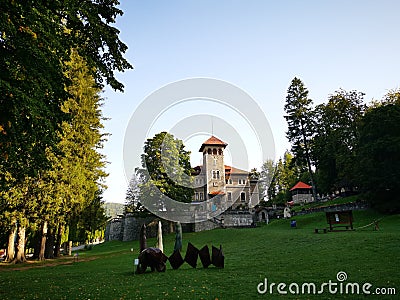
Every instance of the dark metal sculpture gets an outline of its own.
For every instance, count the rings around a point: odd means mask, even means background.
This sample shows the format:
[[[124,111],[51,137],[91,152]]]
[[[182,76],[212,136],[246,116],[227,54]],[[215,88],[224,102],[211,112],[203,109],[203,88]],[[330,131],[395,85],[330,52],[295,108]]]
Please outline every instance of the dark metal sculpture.
[[[191,266],[194,268],[196,268],[199,251],[194,245],[189,242],[184,260]]]
[[[209,268],[207,267],[211,264],[211,260],[209,251],[209,247],[206,245],[204,247],[199,250],[199,256],[202,264],[204,268]]]
[[[145,272],[147,268],[147,267],[151,267],[151,271],[157,270],[159,272],[165,272],[166,268],[166,264],[165,264],[168,258],[160,249],[150,247],[152,248],[147,248],[142,251],[139,255],[138,260],[139,258],[139,264],[138,264],[136,273],[141,274]]]
[[[219,249],[213,246],[212,247],[212,264],[218,268],[224,268],[224,255],[222,250],[222,246],[221,244]]]

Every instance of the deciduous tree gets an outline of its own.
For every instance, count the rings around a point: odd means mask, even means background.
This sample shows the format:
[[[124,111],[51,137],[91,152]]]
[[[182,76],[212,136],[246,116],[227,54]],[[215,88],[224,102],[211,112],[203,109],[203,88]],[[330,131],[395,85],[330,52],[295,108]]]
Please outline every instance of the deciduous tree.
[[[317,106],[314,113],[317,126],[315,126],[315,135],[312,141],[312,156],[316,166],[318,181],[318,185],[321,192],[326,193],[344,187],[352,189],[355,185],[356,178],[354,173],[355,167],[355,151],[358,141],[358,127],[365,110],[365,106],[363,103],[363,93],[355,91],[351,91],[339,90],[329,97],[328,103]]]
[[[147,197],[153,197],[154,187],[170,198],[176,201],[188,203],[192,201],[193,191],[191,184],[191,177],[190,152],[185,150],[185,146],[181,140],[175,138],[170,134],[166,132],[157,133],[153,138],[146,140],[144,147],[144,153],[142,156],[142,170],[138,170],[141,182],[140,187],[140,199]],[[164,207],[164,203],[155,203],[161,211]]]
[[[373,207],[387,212],[396,213],[400,212],[400,193],[398,181],[400,177],[400,105],[396,104],[385,104],[378,107],[368,110],[361,121],[359,143],[357,156],[358,164],[358,177],[360,186],[364,192],[368,193]]]

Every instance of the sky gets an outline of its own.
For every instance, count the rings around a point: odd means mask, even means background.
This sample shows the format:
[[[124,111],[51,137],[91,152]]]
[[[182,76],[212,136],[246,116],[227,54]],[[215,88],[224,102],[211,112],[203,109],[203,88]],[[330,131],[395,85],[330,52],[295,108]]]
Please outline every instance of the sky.
[[[125,86],[123,94],[106,87],[104,95],[103,116],[110,119],[104,122],[106,132],[110,134],[102,152],[106,155],[108,176],[105,182],[108,188],[103,195],[104,201],[124,203],[131,168],[140,164],[138,152],[144,144],[126,144],[138,131],[150,137],[161,131],[173,132],[174,127],[185,128],[187,132],[181,138],[190,152],[192,165],[200,164],[201,155],[197,152],[203,141],[213,134],[232,145],[237,145],[239,136],[247,151],[245,162],[238,162],[240,168],[259,168],[266,157],[260,154],[263,150],[276,160],[290,147],[285,134],[287,128],[284,116],[284,106],[287,90],[294,76],[300,78],[309,91],[309,96],[315,105],[326,102],[329,96],[339,89],[356,90],[365,93],[365,102],[381,99],[388,91],[400,87],[400,41],[398,37],[400,25],[400,1],[370,1],[366,0],[338,1],[246,1],[242,0],[224,1],[195,0],[189,1],[143,1],[121,0],[120,7],[125,14],[117,19],[115,26],[120,30],[120,38],[128,47],[125,56],[135,68],[116,75]],[[225,82],[245,93],[255,101],[250,103],[264,115],[270,127],[258,128],[258,121],[255,116],[246,117],[241,108],[205,98],[195,98],[184,101],[177,99],[171,106],[161,100],[143,112],[142,108],[157,91],[165,92],[165,86],[175,85],[185,79],[207,78]],[[235,164],[233,147],[227,146],[226,164]],[[233,135],[217,136],[220,125],[229,127]],[[257,147],[257,141],[268,135],[268,149]],[[196,119],[204,123],[200,129],[195,126]]]

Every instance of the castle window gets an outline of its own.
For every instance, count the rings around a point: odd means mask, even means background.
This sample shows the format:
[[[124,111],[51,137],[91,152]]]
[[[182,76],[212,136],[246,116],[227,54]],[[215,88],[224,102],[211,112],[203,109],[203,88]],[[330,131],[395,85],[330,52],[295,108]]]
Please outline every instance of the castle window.
[[[219,155],[222,155],[223,153],[222,149],[219,149],[218,151]]]
[[[227,199],[228,201],[232,201],[232,192],[228,192],[227,195]]]
[[[242,185],[246,184],[246,180],[244,179],[239,179],[238,182],[238,184]]]
[[[246,193],[245,192],[241,192],[241,197],[240,195],[241,202],[245,202],[246,200]]]
[[[213,154],[216,155],[217,155],[217,149],[215,147],[213,150]]]
[[[212,154],[212,152],[211,148],[208,148],[208,154]]]
[[[196,192],[195,195],[195,200],[199,200],[199,193]]]
[[[226,184],[232,184],[233,183],[232,179],[227,179],[226,182]]]
[[[213,170],[212,173],[212,178],[215,179],[220,179],[220,171],[218,170]]]
[[[203,200],[203,193],[199,193],[200,199],[201,200]]]

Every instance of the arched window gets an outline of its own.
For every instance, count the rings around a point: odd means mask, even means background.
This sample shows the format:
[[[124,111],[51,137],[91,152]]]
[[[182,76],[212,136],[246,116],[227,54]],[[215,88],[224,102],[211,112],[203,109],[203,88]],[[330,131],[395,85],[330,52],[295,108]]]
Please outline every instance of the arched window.
[[[241,192],[240,198],[241,200],[241,202],[245,202],[246,200],[246,193],[245,192]]]
[[[217,155],[217,149],[214,148],[213,151],[213,155]]]
[[[211,148],[208,148],[208,154],[212,154],[212,152]]]
[[[222,155],[223,153],[222,149],[219,149],[218,153],[220,154],[218,155]]]

